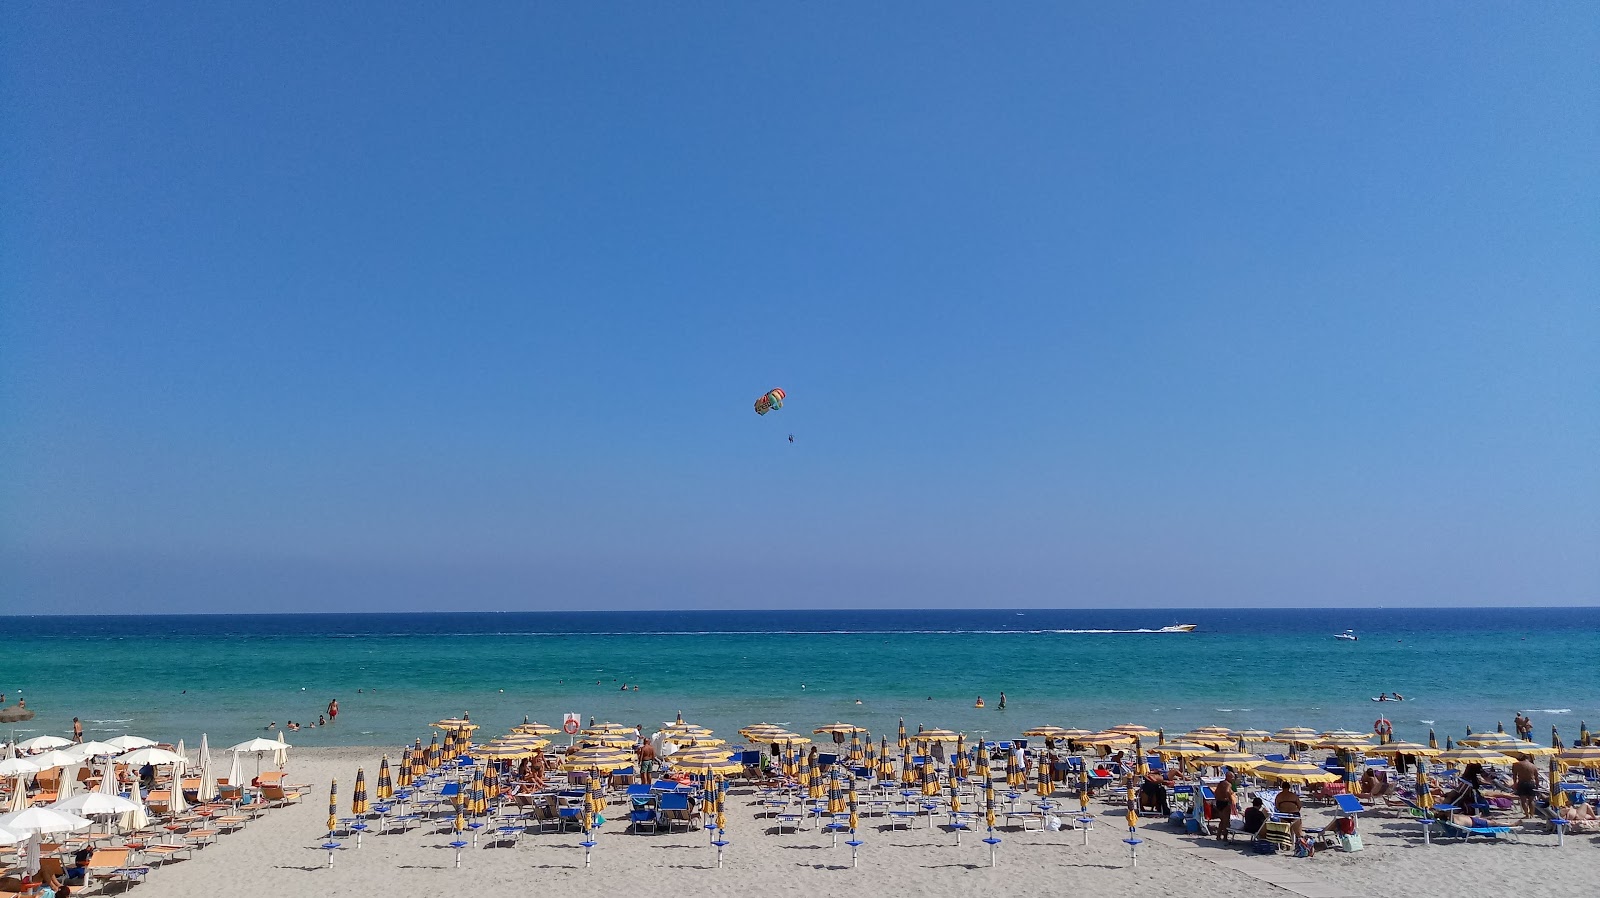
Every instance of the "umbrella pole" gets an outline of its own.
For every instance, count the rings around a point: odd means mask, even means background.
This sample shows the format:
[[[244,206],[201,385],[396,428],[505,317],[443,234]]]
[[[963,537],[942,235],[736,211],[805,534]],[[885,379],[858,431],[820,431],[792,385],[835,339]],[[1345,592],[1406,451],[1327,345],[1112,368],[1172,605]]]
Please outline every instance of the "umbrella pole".
[[[592,828],[586,831],[586,840],[580,844],[584,849],[584,866],[587,870],[591,865],[591,851],[595,844]]]
[[[725,831],[719,827],[717,831],[717,838],[713,843],[717,849],[717,869],[723,869],[723,853],[724,849],[729,843],[725,838]]]

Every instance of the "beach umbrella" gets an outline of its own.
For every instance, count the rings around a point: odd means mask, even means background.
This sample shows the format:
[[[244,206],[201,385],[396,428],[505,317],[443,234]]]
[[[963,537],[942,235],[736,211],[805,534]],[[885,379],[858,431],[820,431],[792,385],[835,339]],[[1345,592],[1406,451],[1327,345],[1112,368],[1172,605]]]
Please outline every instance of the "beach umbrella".
[[[757,723],[742,728],[736,731],[750,741],[771,743],[783,741],[782,737],[789,732],[786,728],[771,723]]]
[[[285,742],[283,731],[279,729],[276,734],[277,748],[273,755],[273,761],[274,765],[277,769],[282,770],[286,767],[287,761],[287,751],[291,746]]]
[[[806,763],[809,769],[809,779],[807,785],[807,794],[810,799],[822,799],[825,792],[817,749],[814,745],[810,750]]]
[[[1184,742],[1170,742],[1153,747],[1151,751],[1159,756],[1168,757],[1194,758],[1212,753],[1214,748],[1186,741]]]
[[[520,734],[538,736],[552,736],[561,732],[560,728],[536,722],[530,722],[526,721],[522,724],[512,727],[512,732]]]
[[[442,750],[439,744],[438,738],[438,734],[434,734],[426,751],[426,766],[430,769],[437,769],[441,766],[442,760]]]
[[[0,847],[9,847],[17,845],[25,840],[24,836],[6,829],[0,828]]]
[[[44,769],[27,758],[8,758],[0,762],[0,776],[7,777],[21,777],[30,776],[39,772]]]
[[[1234,731],[1233,735],[1251,742],[1259,742],[1270,741],[1271,734],[1264,730],[1256,729],[1245,729]]]
[[[1562,778],[1562,765],[1558,757],[1552,756],[1549,760],[1548,768],[1549,772],[1550,793],[1549,804],[1550,808],[1557,811],[1569,804],[1569,798],[1565,791],[1559,785]]]
[[[214,801],[216,797],[216,786],[207,734],[203,733],[198,757],[200,784],[197,793],[197,800],[201,803],[208,803]]]
[[[467,822],[465,818],[468,786],[462,783],[458,772],[456,780],[456,791],[451,797],[454,814],[452,822],[453,831],[458,834],[458,842],[460,833],[467,828]]]
[[[0,815],[0,827],[17,834],[51,835],[78,832],[92,825],[91,821],[63,810],[42,806],[32,806],[21,811]]]
[[[812,777],[812,770],[809,755],[804,751],[800,751],[798,754],[797,771],[795,778],[802,794],[808,795]]]
[[[105,742],[92,741],[83,743],[75,744],[63,750],[81,761],[96,757],[119,754],[121,750]]]
[[[897,742],[899,751],[904,755],[909,753],[910,742],[908,738],[904,719],[900,717]]]
[[[1035,786],[1036,793],[1042,798],[1049,798],[1054,793],[1054,785],[1051,775],[1050,760],[1045,752],[1038,755],[1038,775]]]
[[[827,811],[832,814],[841,814],[846,812],[847,808],[840,771],[841,765],[835,764],[830,769],[830,779],[827,798]]]
[[[1128,723],[1107,728],[1107,732],[1113,732],[1122,733],[1140,739],[1158,737],[1158,732],[1140,724]]]
[[[1503,745],[1511,744],[1520,741],[1515,737],[1502,731],[1491,733],[1481,733],[1471,734],[1456,741],[1456,745],[1463,745],[1471,747],[1484,747],[1496,749]]]
[[[1251,768],[1252,775],[1266,780],[1300,785],[1335,782],[1339,777],[1335,774],[1315,765],[1300,760],[1292,754],[1286,759],[1281,761],[1261,760]]]
[[[1304,727],[1290,727],[1281,729],[1272,734],[1268,741],[1272,741],[1308,747],[1322,737],[1318,731]]]
[[[1425,765],[1418,765],[1416,781],[1417,785],[1417,806],[1426,811],[1431,811],[1434,803],[1432,795],[1431,786]]]
[[[830,734],[836,744],[842,744],[846,736],[862,732],[864,728],[853,724],[837,722],[814,729],[813,734]]]
[[[1438,744],[1434,730],[1431,728],[1429,729],[1428,746],[1432,749],[1438,750]]]
[[[869,733],[863,733],[862,740],[862,756],[858,765],[866,767],[869,771],[875,767],[877,762],[877,754],[876,747]]]
[[[852,835],[852,840],[859,825],[857,785],[855,776],[851,776],[848,781],[847,804],[849,819],[849,825]]]
[[[850,745],[848,759],[852,764],[860,764],[864,759],[864,752],[862,746],[862,730],[851,731],[850,738]]]
[[[716,747],[689,751],[674,755],[670,762],[674,770],[706,777],[732,775],[742,772],[743,766],[731,752]]]
[[[135,810],[136,805],[130,800],[114,794],[106,794],[98,790],[82,793],[64,800],[59,800],[50,805],[51,809],[85,817],[93,817],[119,815]]]
[[[364,768],[358,768],[351,800],[351,814],[356,817],[364,817],[369,811],[369,801]]]
[[[1022,750],[1014,747],[1007,755],[1005,774],[1005,780],[1010,787],[1019,788],[1026,785],[1026,775],[1022,763]]]
[[[880,746],[877,758],[877,774],[879,779],[891,783],[895,777],[896,768],[892,757],[887,746],[887,736],[882,736],[880,742]]]
[[[921,749],[923,753],[923,763],[921,771],[921,790],[923,795],[931,797],[936,796],[940,793],[940,786],[938,776],[930,749],[925,744]]]
[[[106,740],[104,744],[112,746],[119,752],[158,745],[156,741],[142,737],[130,735],[123,735]]]
[[[1515,757],[1529,759],[1536,757],[1552,756],[1558,753],[1555,748],[1542,746],[1532,742],[1523,740],[1514,740],[1506,743],[1498,743],[1492,746],[1492,750]]]
[[[984,785],[985,819],[987,829],[992,833],[996,821],[995,798],[995,788],[992,780],[986,780]]]
[[[1600,745],[1589,744],[1572,747],[1563,751],[1559,756],[1562,762],[1570,767],[1576,767],[1593,770],[1600,770]]]
[[[1096,746],[1110,746],[1135,742],[1136,737],[1131,734],[1114,731],[1102,731],[1073,740],[1081,743]]]
[[[448,732],[471,731],[479,727],[471,722],[466,716],[458,718],[449,718],[434,722],[431,726]]]
[[[1262,757],[1257,755],[1234,750],[1221,750],[1194,757],[1194,761],[1203,765],[1220,767],[1225,766],[1243,769],[1247,769],[1263,761]]]
[[[16,747],[21,750],[31,752],[37,752],[68,747],[73,744],[69,740],[51,735],[43,735],[19,742]]]
[[[335,777],[330,784],[330,788],[327,823],[326,827],[329,832],[329,836],[330,842],[334,832],[337,828],[338,823],[337,814],[337,781]]]
[[[966,750],[963,736],[957,740],[955,753],[951,759],[951,778],[965,778],[968,773],[968,764],[969,760]]]
[[[1037,726],[1022,732],[1023,737],[1054,739],[1063,739],[1070,738],[1071,731],[1061,727],[1048,725],[1044,726]]]
[[[603,736],[608,735],[624,735],[632,737],[637,735],[637,731],[634,727],[607,721],[599,724],[594,724],[579,731],[581,735]]]
[[[1379,745],[1367,746],[1360,750],[1369,755],[1383,755],[1387,756],[1404,755],[1411,755],[1421,757],[1435,757],[1440,751],[1436,748],[1411,742],[1397,741]]]
[[[471,790],[472,805],[470,810],[473,817],[481,817],[486,815],[488,811],[484,770],[482,764],[474,767]]]
[[[1226,732],[1192,731],[1177,738],[1179,742],[1206,746],[1211,749],[1216,750],[1234,746],[1237,740],[1232,734]]]
[[[918,772],[914,757],[908,749],[901,755],[901,782],[903,786],[911,786],[917,782]]]
[[[605,773],[631,766],[637,760],[632,753],[604,746],[593,746],[578,749],[568,756],[563,764],[563,768],[569,771],[590,771],[597,774]]]
[[[957,815],[959,815],[961,808],[958,783],[953,779],[949,783],[949,798],[951,821],[953,824],[959,822]]]
[[[410,752],[410,779],[413,783],[417,778],[425,776],[428,770],[427,755],[427,750],[420,745],[420,738]]]
[[[77,762],[77,758],[60,750],[51,749],[38,752],[26,758],[42,771],[50,770],[55,768],[68,766]],[[162,752],[166,755],[172,756],[172,752]]]
[[[410,746],[403,747],[401,759],[396,769],[396,783],[402,789],[408,788],[411,783],[411,770],[412,756]]]
[[[1590,733],[1587,728],[1586,722],[1580,720],[1580,730],[1578,746],[1589,746],[1592,742],[1592,738]]]
[[[1472,746],[1448,748],[1437,756],[1439,760],[1452,765],[1458,763],[1475,763],[1508,766],[1514,763],[1514,759],[1505,755],[1494,749]]]
[[[924,744],[939,743],[957,743],[962,735],[947,729],[931,729],[920,731],[916,736],[917,741]]]

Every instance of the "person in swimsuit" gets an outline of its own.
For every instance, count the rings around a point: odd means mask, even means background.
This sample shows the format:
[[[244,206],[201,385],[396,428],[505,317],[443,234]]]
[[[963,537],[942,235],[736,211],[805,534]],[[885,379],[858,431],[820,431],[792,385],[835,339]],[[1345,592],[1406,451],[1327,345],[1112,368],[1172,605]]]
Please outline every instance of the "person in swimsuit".
[[[327,718],[330,723],[335,721],[339,712],[338,703],[336,699],[330,701],[327,710]]]
[[[1302,821],[1301,817],[1303,806],[1301,796],[1292,791],[1288,784],[1284,782],[1274,800],[1275,811],[1279,814],[1293,817],[1289,822],[1292,835],[1298,840],[1302,834]]]
[[[1231,818],[1235,800],[1233,786],[1233,776],[1230,772],[1215,788],[1213,807],[1218,823],[1217,840],[1222,841],[1228,841],[1230,837]]]
[[[637,754],[640,768],[641,782],[647,785],[652,782],[657,759],[656,749],[648,739],[640,744]]]
[[[1514,785],[1514,791],[1519,803],[1523,819],[1535,816],[1535,801],[1538,783],[1538,770],[1532,762],[1524,758],[1517,761],[1511,768]]]

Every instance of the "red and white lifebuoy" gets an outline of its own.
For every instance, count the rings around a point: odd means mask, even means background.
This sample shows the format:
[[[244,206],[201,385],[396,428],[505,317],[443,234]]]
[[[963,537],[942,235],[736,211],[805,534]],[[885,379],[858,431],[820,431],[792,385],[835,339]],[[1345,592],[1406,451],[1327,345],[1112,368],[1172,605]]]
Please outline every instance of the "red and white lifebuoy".
[[[1386,738],[1392,735],[1392,724],[1387,718],[1380,718],[1374,721],[1373,728],[1374,733],[1380,737]]]

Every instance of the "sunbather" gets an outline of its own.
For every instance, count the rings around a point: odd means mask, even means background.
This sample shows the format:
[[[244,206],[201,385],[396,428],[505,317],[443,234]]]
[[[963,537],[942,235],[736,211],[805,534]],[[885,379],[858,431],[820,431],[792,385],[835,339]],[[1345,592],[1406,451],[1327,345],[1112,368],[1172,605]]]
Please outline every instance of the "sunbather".
[[[1253,836],[1259,833],[1268,816],[1264,809],[1262,799],[1256,795],[1252,800],[1251,806],[1244,811],[1243,818],[1244,823],[1243,830]]]
[[[1292,833],[1297,840],[1302,834],[1302,818],[1303,802],[1301,796],[1292,791],[1288,784],[1284,782],[1274,800],[1275,810],[1278,814],[1293,817],[1289,822]]]

